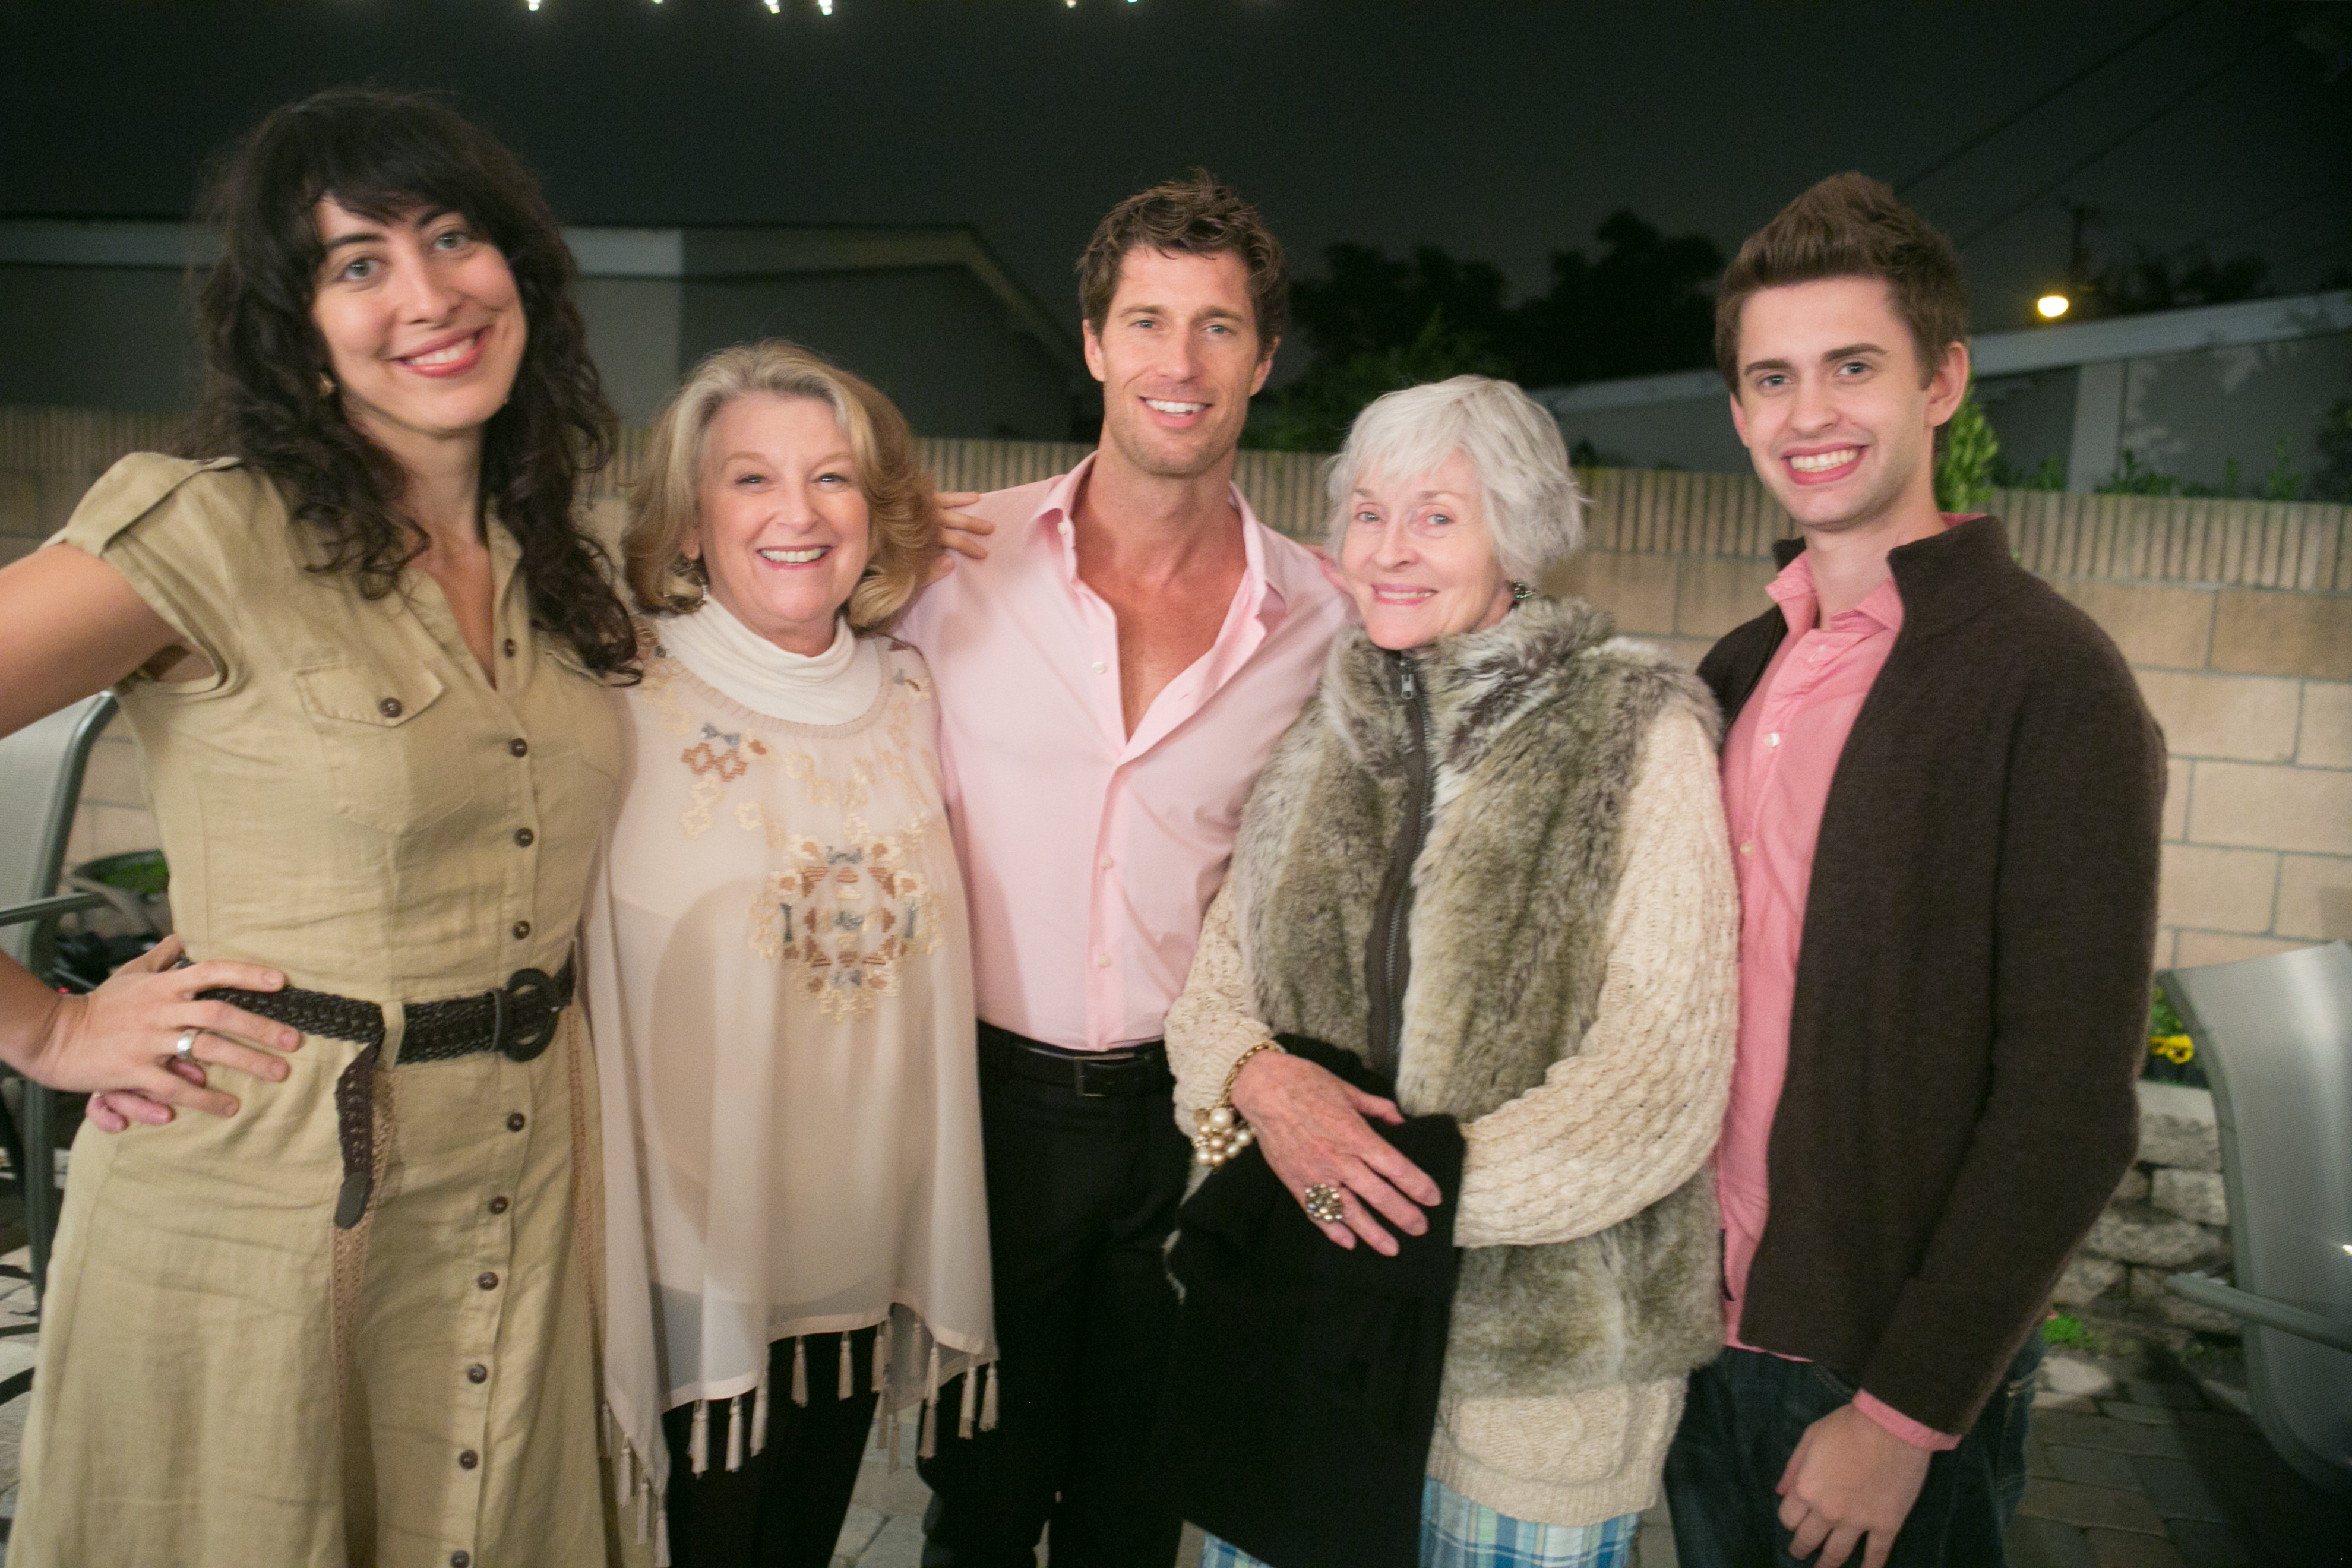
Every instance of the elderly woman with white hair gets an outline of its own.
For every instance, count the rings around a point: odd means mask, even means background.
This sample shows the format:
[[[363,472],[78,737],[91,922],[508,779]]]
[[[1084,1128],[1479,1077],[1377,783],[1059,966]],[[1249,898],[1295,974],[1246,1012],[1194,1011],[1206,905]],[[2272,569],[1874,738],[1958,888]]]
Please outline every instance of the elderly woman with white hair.
[[[1382,396],[1359,416],[1331,476],[1333,557],[1364,623],[1334,645],[1319,689],[1260,775],[1168,1037],[1180,1121],[1214,1170],[1207,1190],[1255,1172],[1307,1250],[1369,1247],[1371,1289],[1401,1249],[1438,1247],[1453,1271],[1450,1328],[1440,1309],[1430,1401],[1405,1462],[1425,1444],[1417,1560],[1444,1568],[1628,1563],[1639,1512],[1655,1499],[1687,1372],[1720,1349],[1717,1225],[1706,1164],[1726,1103],[1735,1032],[1738,909],[1715,766],[1717,716],[1703,687],[1655,651],[1616,637],[1601,610],[1530,587],[1578,545],[1582,505],[1555,422],[1514,385],[1467,375]],[[1352,1529],[1304,1500],[1232,1504],[1258,1539],[1220,1521],[1221,1501],[1192,1510],[1212,1531],[1203,1568],[1276,1555],[1275,1568],[1315,1568]],[[1458,1127],[1459,1181],[1445,1193],[1380,1130],[1433,1115]],[[1388,1373],[1376,1348],[1351,1363],[1372,1400]],[[1346,1454],[1323,1469],[1327,1499],[1349,1497]],[[1297,1430],[1231,1440],[1313,1446]],[[1365,1431],[1398,1425],[1373,1410]]]

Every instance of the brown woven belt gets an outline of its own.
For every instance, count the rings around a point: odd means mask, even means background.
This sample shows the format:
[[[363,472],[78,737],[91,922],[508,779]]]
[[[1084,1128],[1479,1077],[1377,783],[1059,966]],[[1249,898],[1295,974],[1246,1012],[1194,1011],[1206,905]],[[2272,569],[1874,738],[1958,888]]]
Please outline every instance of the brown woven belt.
[[[333,1221],[338,1228],[351,1229],[364,1216],[373,1193],[373,1076],[388,1031],[383,1008],[373,1003],[292,987],[270,993],[218,987],[197,993],[199,999],[222,1001],[313,1035],[361,1043],[364,1047],[338,1078],[335,1092],[343,1178]],[[520,1064],[537,1058],[554,1037],[560,1015],[574,994],[574,968],[570,958],[553,977],[532,967],[519,970],[498,990],[405,1006],[398,1067],[497,1051]]]

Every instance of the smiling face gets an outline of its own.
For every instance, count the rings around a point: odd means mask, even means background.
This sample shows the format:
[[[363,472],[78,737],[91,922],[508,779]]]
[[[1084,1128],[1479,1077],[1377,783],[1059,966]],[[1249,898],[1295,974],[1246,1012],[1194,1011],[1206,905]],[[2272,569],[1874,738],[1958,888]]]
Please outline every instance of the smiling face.
[[[1120,262],[1118,282],[1099,332],[1090,321],[1084,325],[1086,361],[1104,388],[1103,446],[1136,469],[1156,477],[1192,478],[1210,471],[1235,452],[1250,400],[1270,371],[1272,344],[1261,344],[1255,327],[1246,265],[1236,253],[1174,254],[1139,247],[1128,251]]]
[[[313,215],[324,250],[311,314],[327,349],[331,373],[347,418],[397,458],[450,439],[479,441],[482,427],[509,399],[526,344],[527,327],[519,290],[504,257],[459,214],[415,207],[383,222],[350,212],[330,197],[319,202]]]
[[[866,568],[870,542],[868,503],[856,480],[853,452],[830,405],[814,399],[749,392],[720,406],[705,431],[696,524],[683,546],[686,553],[705,563],[710,595],[752,631],[785,650],[813,658],[829,648],[836,637],[836,618]]]
[[[1398,479],[1381,473],[1367,474],[1353,491],[1338,566],[1373,643],[1392,651],[1418,647],[1448,635],[1494,626],[1510,609],[1513,589],[1496,554],[1486,521],[1483,491],[1469,457],[1456,451],[1434,469]]]
[[[1933,513],[1934,430],[1952,416],[1969,384],[1966,347],[1951,344],[1931,376],[1923,375],[1913,338],[1884,280],[1869,278],[1834,278],[1761,289],[1744,301],[1739,322],[1738,390],[1732,399],[1733,420],[1760,477],[1787,510],[1808,531],[1835,532]]]

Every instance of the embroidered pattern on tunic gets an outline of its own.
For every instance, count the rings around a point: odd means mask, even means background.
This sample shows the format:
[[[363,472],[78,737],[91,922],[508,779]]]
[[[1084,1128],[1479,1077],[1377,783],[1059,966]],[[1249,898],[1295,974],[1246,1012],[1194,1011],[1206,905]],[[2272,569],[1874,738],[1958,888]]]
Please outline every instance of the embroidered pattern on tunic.
[[[914,866],[932,819],[921,816],[898,834],[877,836],[855,814],[844,823],[846,847],[793,833],[755,800],[738,807],[738,824],[788,857],[788,864],[770,874],[750,910],[749,945],[762,957],[782,965],[802,965],[799,991],[829,1017],[845,1022],[871,1011],[876,997],[897,993],[903,959],[936,952],[941,943],[936,891]]]

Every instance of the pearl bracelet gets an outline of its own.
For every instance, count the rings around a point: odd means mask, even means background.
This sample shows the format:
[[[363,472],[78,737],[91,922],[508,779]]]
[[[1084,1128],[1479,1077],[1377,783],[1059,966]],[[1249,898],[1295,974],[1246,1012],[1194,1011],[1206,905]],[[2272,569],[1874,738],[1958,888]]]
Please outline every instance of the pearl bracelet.
[[[1284,1047],[1270,1038],[1253,1045],[1236,1058],[1225,1079],[1218,1104],[1195,1111],[1195,1130],[1192,1138],[1197,1163],[1215,1169],[1255,1142],[1255,1133],[1231,1102],[1234,1086],[1243,1068],[1261,1051],[1282,1051]]]

